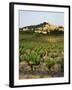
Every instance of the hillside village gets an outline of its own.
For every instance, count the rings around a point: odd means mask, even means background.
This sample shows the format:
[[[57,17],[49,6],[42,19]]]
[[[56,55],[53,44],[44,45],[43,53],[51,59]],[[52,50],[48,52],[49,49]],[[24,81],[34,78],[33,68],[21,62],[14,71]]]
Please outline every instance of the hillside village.
[[[23,27],[18,30],[23,31],[32,31],[38,33],[48,34],[53,33],[64,33],[64,27],[63,26],[59,26],[54,24],[51,24],[47,22],[42,22],[44,23],[41,23],[37,25],[32,25]]]

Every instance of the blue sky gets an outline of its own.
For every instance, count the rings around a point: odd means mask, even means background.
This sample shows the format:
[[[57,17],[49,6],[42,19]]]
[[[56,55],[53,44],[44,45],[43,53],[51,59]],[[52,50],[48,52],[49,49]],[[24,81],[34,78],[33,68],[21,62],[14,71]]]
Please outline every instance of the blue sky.
[[[39,24],[44,22],[48,22],[52,24],[60,25],[64,25],[64,13],[62,12],[55,12],[41,11],[24,11],[20,10],[19,13],[19,27],[23,27],[26,26]]]

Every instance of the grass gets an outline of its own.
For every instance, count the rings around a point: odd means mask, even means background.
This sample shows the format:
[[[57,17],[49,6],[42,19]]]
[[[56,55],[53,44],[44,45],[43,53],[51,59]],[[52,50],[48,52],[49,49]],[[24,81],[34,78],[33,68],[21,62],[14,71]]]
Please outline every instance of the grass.
[[[32,33],[28,32],[30,33],[26,32],[28,33],[21,31],[19,33],[19,62],[26,61],[28,62],[28,65],[30,65],[32,69],[30,69],[35,71],[35,69],[33,69],[34,66],[43,64],[48,65],[44,67],[48,68],[46,67],[49,66],[53,66],[55,64],[61,64],[61,70],[63,73],[64,69],[64,58],[63,54],[64,50],[64,36],[63,34],[59,35],[45,35],[37,33]],[[44,70],[45,72],[45,69]]]

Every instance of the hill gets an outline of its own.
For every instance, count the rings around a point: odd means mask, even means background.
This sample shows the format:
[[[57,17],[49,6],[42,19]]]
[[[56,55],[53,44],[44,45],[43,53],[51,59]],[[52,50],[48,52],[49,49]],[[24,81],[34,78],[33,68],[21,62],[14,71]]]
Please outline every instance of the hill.
[[[23,27],[18,30],[23,31],[30,31],[38,33],[48,34],[52,33],[50,34],[55,34],[53,33],[57,34],[60,33],[58,34],[63,33],[64,33],[64,27],[62,26],[60,26],[48,23],[49,22],[45,22],[41,23],[37,25],[32,25]]]

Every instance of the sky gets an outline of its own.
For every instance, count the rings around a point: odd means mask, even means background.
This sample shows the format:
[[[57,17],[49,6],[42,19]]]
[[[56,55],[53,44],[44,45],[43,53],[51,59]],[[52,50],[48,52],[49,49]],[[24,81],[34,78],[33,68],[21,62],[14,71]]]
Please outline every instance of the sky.
[[[52,12],[48,11],[50,12],[46,11],[26,11],[22,10],[24,11],[20,10],[19,13],[19,27],[23,27],[31,25],[36,25],[44,22],[48,22],[52,24],[60,25],[64,25],[64,13],[62,12],[54,12],[50,11]]]

